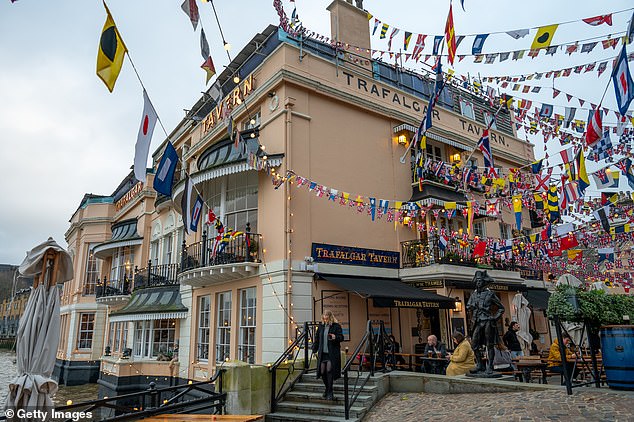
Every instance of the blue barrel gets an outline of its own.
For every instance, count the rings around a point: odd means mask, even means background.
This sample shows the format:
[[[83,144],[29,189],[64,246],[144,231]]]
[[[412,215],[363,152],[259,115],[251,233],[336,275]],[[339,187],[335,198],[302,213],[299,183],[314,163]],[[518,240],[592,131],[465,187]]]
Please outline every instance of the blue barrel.
[[[612,325],[602,327],[601,332],[601,344],[603,364],[609,388],[634,390],[634,325]]]

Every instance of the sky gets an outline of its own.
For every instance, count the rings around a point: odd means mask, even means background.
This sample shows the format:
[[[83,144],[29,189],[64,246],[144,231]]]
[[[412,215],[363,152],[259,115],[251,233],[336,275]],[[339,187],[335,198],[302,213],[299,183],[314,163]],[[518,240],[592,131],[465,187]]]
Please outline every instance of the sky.
[[[64,247],[70,219],[85,193],[110,195],[130,171],[143,105],[142,88],[127,58],[112,94],[95,74],[97,47],[106,15],[101,1],[61,0],[54,2],[0,0],[0,172],[0,263],[19,264],[27,251],[51,236]],[[196,33],[180,6],[183,1],[109,0],[108,5],[155,109],[168,134],[207,88],[199,47],[200,25]],[[457,1],[453,7],[456,34],[476,34],[527,28],[591,17],[633,7],[631,1],[552,1],[510,2],[502,0],[465,0],[465,12]],[[382,21],[401,29],[393,44],[401,44],[403,31],[442,35],[450,0],[421,3],[413,0],[365,0],[363,7]],[[258,32],[279,21],[271,0],[214,0],[225,38],[232,46],[232,58]],[[456,73],[485,76],[547,71],[614,57],[619,50],[604,51],[599,45],[592,54],[567,55],[559,52],[554,56],[488,65],[473,63],[469,57],[454,66]],[[329,0],[283,0],[289,17],[294,6],[306,28],[330,36]],[[581,22],[559,26],[552,44],[566,43],[625,30],[632,12],[614,15],[613,26],[592,27]],[[557,88],[598,104],[608,80],[608,71],[600,79],[593,73],[555,81]],[[218,73],[228,61],[210,4],[198,1],[200,15]],[[534,30],[523,39],[515,40],[505,34],[491,35],[485,43],[483,53],[528,49],[534,36]],[[549,91],[540,95],[525,95],[530,100],[566,105],[561,96],[553,101]],[[166,137],[161,127],[156,125],[150,153],[154,151]],[[615,110],[614,91],[610,86],[603,105]],[[458,54],[470,53],[472,37],[458,47]],[[373,49],[386,49],[385,40],[380,41],[377,34],[372,40]],[[542,86],[552,84],[552,80],[533,83]],[[430,51],[431,38],[427,40],[426,53]],[[537,140],[536,155],[543,149]]]

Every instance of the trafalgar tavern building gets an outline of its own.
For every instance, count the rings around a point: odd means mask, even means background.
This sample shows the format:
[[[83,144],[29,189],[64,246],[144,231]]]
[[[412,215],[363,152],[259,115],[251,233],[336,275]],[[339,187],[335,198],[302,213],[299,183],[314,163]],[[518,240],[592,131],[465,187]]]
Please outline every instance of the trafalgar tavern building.
[[[463,189],[462,183],[448,183],[434,170],[419,180],[412,165],[419,158],[406,152],[433,94],[434,80],[371,58],[367,13],[345,1],[334,0],[329,7],[334,44],[285,32],[277,26],[268,26],[248,43],[168,137],[179,157],[171,198],[156,193],[151,185],[168,139],[154,152],[146,183],[137,182],[131,172],[110,195],[85,195],[72,217],[66,236],[75,264],[75,278],[64,285],[62,296],[62,325],[56,373],[62,383],[73,384],[98,380],[103,397],[147,388],[148,380],[164,385],[208,379],[217,367],[239,361],[255,366],[277,361],[304,321],[319,320],[323,309],[332,309],[344,328],[345,346],[353,350],[365,332],[366,320],[382,320],[406,352],[414,353],[431,333],[448,343],[453,329],[469,333],[465,304],[474,288],[471,280],[482,261],[473,260],[472,251],[451,252],[479,237],[505,240],[514,237],[515,220],[511,209],[496,210],[502,216],[493,218],[484,210],[481,192]],[[422,161],[448,166],[483,167],[483,159],[475,144],[497,109],[479,96],[449,82],[438,98]],[[509,320],[514,300],[520,294],[532,305],[531,328],[539,333],[543,348],[550,344],[549,327],[543,311],[547,297],[541,273],[528,270],[504,259],[486,264]],[[509,110],[502,109],[489,135],[496,166],[518,169],[534,161],[532,144],[517,138]],[[193,187],[192,204],[199,193],[204,203],[196,233],[184,233],[181,204],[188,174]],[[237,144],[227,131],[227,109],[240,136]],[[524,231],[531,231],[529,210],[523,209]],[[222,225],[204,223],[211,209]],[[403,212],[403,203],[415,207]]]

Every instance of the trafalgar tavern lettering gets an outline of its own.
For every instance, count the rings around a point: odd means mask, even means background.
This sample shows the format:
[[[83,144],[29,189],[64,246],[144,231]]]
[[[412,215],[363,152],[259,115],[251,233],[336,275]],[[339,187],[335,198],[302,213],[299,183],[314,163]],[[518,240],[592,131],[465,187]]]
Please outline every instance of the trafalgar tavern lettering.
[[[400,262],[400,256],[398,252],[348,247],[343,246],[313,243],[312,248],[312,256],[316,262],[369,266],[389,268],[399,268]]]
[[[417,301],[401,300],[395,299],[394,302],[395,307],[419,308],[440,308],[440,304],[437,302]]]
[[[237,86],[221,101],[217,105],[201,122],[202,128],[202,134],[204,135],[212,129],[219,121],[225,117],[225,113],[229,112],[242,103],[245,97],[249,95],[253,90],[253,75],[251,74],[246,78]]]
[[[138,182],[124,195],[115,203],[115,208],[117,212],[121,209],[140,192],[141,192],[143,188],[143,182]]]
[[[462,125],[462,129],[467,132],[476,135],[479,139],[482,135],[481,134],[483,130],[481,127],[473,123],[463,119],[459,119]],[[509,146],[506,141],[505,137],[503,135],[494,133],[493,131],[490,131],[490,138],[492,142],[498,144],[498,145]]]
[[[426,106],[421,108],[421,104],[416,100],[413,100],[402,94],[397,92],[394,92],[387,88],[379,85],[375,83],[343,71],[342,73],[347,77],[347,85],[355,88],[366,93],[368,93],[382,99],[390,100],[393,104],[397,104],[407,109],[413,110],[424,115],[426,112]],[[439,112],[436,110],[431,111],[435,120],[440,120]]]

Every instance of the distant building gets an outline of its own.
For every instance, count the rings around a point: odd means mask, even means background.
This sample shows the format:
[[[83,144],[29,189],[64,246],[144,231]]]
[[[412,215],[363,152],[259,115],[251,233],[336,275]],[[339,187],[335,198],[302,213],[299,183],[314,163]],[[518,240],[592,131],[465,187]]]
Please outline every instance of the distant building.
[[[16,292],[14,296],[6,298],[0,303],[0,338],[10,338],[16,336],[20,320],[31,292],[31,288],[29,287]]]

